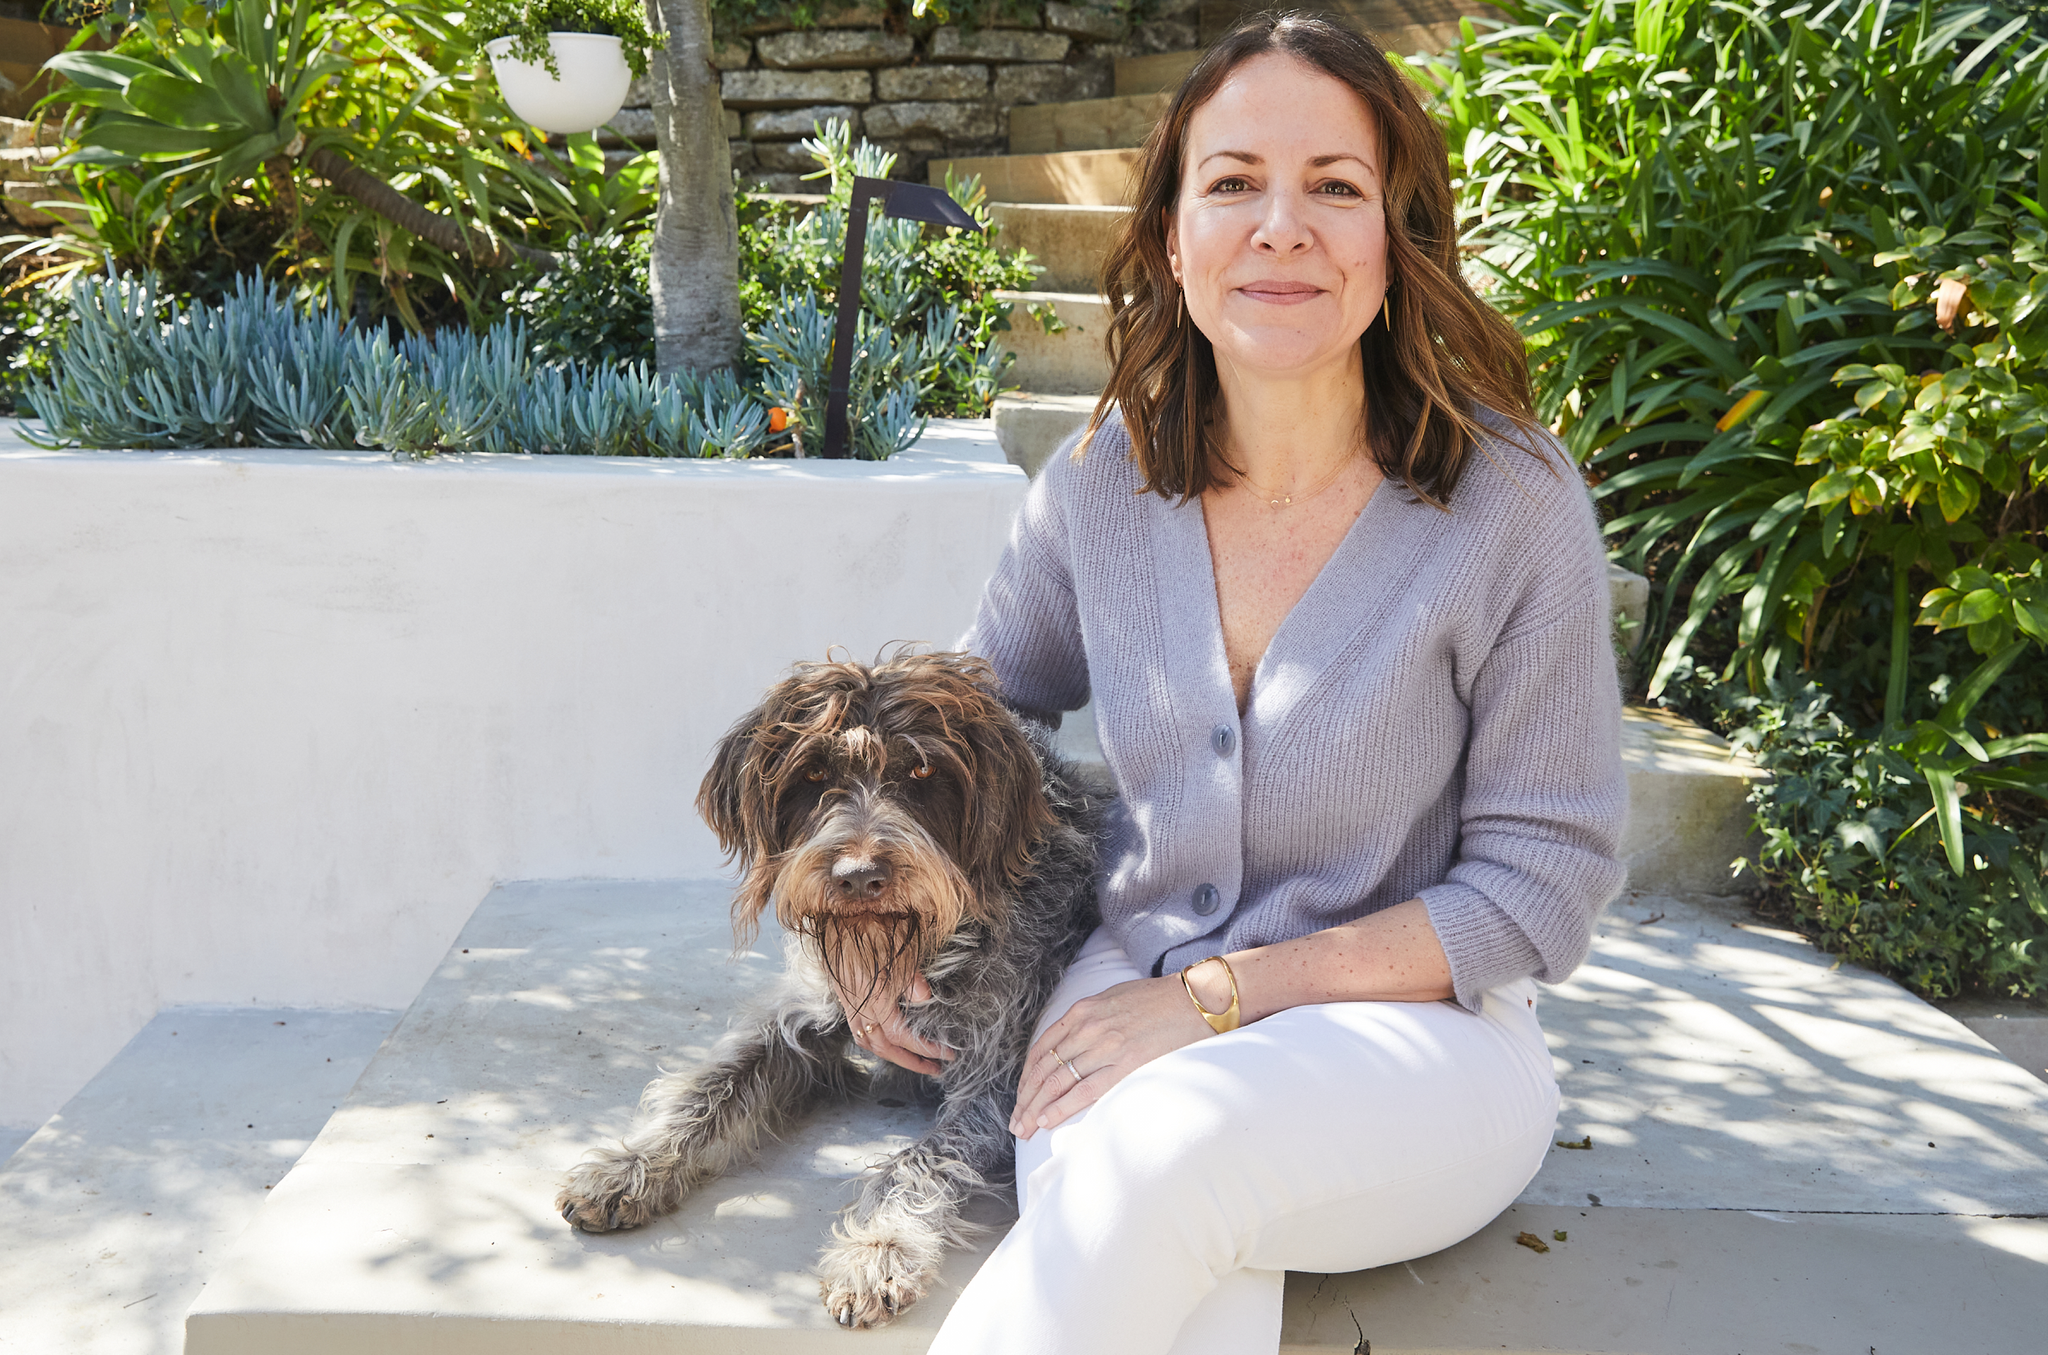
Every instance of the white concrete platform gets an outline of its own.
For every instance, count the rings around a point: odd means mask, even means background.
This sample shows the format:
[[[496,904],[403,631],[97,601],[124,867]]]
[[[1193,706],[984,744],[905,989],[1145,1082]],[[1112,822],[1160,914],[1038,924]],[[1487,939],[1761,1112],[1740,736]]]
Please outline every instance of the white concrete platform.
[[[1832,962],[1727,903],[1638,895],[1604,920],[1592,962],[1544,1001],[1566,1103],[1558,1138],[1592,1136],[1590,1150],[1558,1149],[1513,1212],[1443,1254],[1357,1276],[1291,1276],[1284,1350],[1354,1351],[1361,1330],[1379,1355],[1515,1350],[1660,1355],[1795,1351],[2033,1355],[2048,1324],[2048,1220],[2012,1216],[2048,1213],[2048,1090],[1959,1024],[1884,980]],[[849,1336],[826,1319],[808,1266],[855,1173],[919,1131],[924,1112],[874,1099],[824,1114],[669,1218],[641,1232],[594,1238],[572,1232],[551,1210],[557,1176],[587,1145],[620,1132],[654,1067],[702,1059],[733,1003],[765,982],[776,962],[762,945],[729,964],[722,883],[513,885],[493,891],[339,1112],[280,1186],[191,1309],[189,1355],[361,1351],[522,1353],[920,1351],[977,1258],[957,1255],[936,1291],[890,1329]],[[1532,1230],[1552,1249],[1542,1256],[1514,1243]]]
[[[0,1169],[0,1351],[25,1355],[175,1355],[182,1347],[183,1315],[204,1279],[336,1108],[400,1014],[393,1011],[343,1012],[246,1008],[177,1008],[158,1015]]]
[[[832,1347],[850,1338],[826,1316],[808,1268],[855,1175],[923,1130],[925,1111],[866,1102],[823,1115],[747,1169],[697,1195],[676,1215],[638,1232],[596,1237],[572,1231],[552,1207],[561,1172],[593,1144],[620,1136],[655,1069],[702,1060],[736,1008],[780,970],[775,933],[734,961],[724,882],[679,883],[510,885],[492,892],[350,1096],[201,1295],[188,1322],[187,1355],[253,1352],[489,1352],[587,1349],[740,1352]],[[875,1351],[922,1350],[946,1308],[943,1299],[919,1305],[891,1328],[854,1338]],[[948,1294],[970,1273],[977,1256],[961,1254],[948,1269]]]

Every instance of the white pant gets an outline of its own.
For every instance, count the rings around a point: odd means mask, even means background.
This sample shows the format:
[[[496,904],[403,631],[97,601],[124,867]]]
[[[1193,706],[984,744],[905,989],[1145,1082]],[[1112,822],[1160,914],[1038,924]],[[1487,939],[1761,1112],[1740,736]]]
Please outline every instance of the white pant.
[[[1447,1003],[1364,1002],[1298,1007],[1172,1053],[1133,1073],[1085,1113],[1016,1146],[1021,1218],[963,1293],[930,1349],[933,1355],[1271,1355],[1279,1346],[1284,1271],[1343,1272],[1389,1264],[1438,1251],[1476,1232],[1515,1199],[1542,1163],[1555,1127],[1559,1096],[1534,1008],[1536,984],[1525,979],[1488,993],[1479,1016]],[[1100,929],[1088,941],[1047,1006],[1040,1032],[1080,999],[1142,975]]]

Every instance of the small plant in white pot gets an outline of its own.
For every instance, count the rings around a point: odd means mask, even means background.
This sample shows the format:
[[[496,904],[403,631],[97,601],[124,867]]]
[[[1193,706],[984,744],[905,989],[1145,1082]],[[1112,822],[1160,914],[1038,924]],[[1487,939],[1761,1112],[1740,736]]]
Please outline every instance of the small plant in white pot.
[[[621,108],[632,79],[645,73],[650,37],[639,0],[475,0],[467,14],[472,30],[487,37],[485,45],[502,93],[513,112],[528,123],[552,133],[573,134],[592,131],[608,122]]]

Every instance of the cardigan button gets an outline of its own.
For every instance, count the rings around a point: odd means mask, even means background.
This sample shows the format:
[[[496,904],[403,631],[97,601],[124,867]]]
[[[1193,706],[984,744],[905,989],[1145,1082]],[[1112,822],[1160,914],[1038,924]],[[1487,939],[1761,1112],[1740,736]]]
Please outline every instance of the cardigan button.
[[[1236,744],[1236,732],[1229,724],[1219,724],[1212,732],[1211,741],[1212,747],[1218,756],[1227,757],[1234,751]]]
[[[1193,892],[1192,899],[1193,912],[1201,916],[1213,915],[1220,905],[1220,891],[1211,883],[1200,884]]]

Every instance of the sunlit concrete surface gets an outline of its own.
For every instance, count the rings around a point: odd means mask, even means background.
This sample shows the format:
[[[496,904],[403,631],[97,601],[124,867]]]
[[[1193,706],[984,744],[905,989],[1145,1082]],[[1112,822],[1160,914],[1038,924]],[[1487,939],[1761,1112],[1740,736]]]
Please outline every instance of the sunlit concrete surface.
[[[1565,1101],[1559,1140],[1594,1139],[1591,1151],[1556,1149],[1524,1200],[1581,1206],[1593,1192],[1608,1206],[1989,1214],[2048,1213],[2048,1089],[1955,1019],[1870,972],[1836,963],[1794,934],[1761,924],[1739,903],[1644,896],[1623,899],[1603,920],[1591,962],[1541,1000]]]
[[[2048,1002],[1972,997],[1942,1004],[1945,1010],[2037,1078],[2048,1081]]]
[[[1590,1150],[1557,1149],[1515,1210],[1471,1240],[1436,1256],[1351,1277],[1291,1277],[1285,1338],[1291,1351],[1353,1351],[1353,1313],[1378,1355],[1510,1349],[1652,1355],[1795,1351],[2034,1355],[2048,1322],[2048,1221],[1998,1216],[2048,1212],[2048,1091],[1952,1019],[1880,978],[1841,966],[1726,902],[1625,898],[1603,923],[1591,963],[1542,1001],[1566,1101],[1557,1138],[1593,1141]],[[730,1013],[768,983],[778,964],[772,936],[733,959],[721,882],[518,884],[493,891],[368,1071],[195,1303],[187,1332],[191,1355],[273,1352],[694,1352],[921,1351],[980,1253],[954,1256],[940,1287],[892,1328],[855,1337],[831,1327],[810,1264],[856,1173],[920,1131],[928,1115],[899,1090],[825,1112],[649,1229],[603,1238],[573,1233],[551,1209],[560,1173],[590,1144],[620,1135],[654,1070],[703,1060]],[[1539,1256],[1513,1239],[1532,1229],[1552,1250]]]
[[[1372,1355],[1533,1355],[1871,1355],[2040,1355],[2048,1327],[2048,1220],[1947,1215],[1777,1214],[1734,1210],[1576,1209],[1523,1203],[1457,1247],[1407,1263],[1349,1275],[1289,1275],[1281,1355],[1352,1355],[1369,1341]],[[1527,1232],[1550,1248],[1542,1254],[1516,1243]]]
[[[181,1349],[183,1314],[205,1278],[344,1097],[399,1013],[184,1007],[159,1014],[0,1170],[0,1351],[28,1355],[175,1355]]]
[[[575,1350],[595,1332],[611,1349],[721,1352],[779,1348],[790,1335],[883,1351],[921,1350],[981,1252],[955,1256],[941,1292],[885,1331],[849,1338],[825,1313],[809,1266],[857,1175],[922,1132],[930,1115],[901,1092],[825,1111],[747,1168],[695,1195],[678,1214],[636,1232],[594,1237],[571,1230],[552,1207],[561,1174],[585,1149],[623,1134],[642,1088],[658,1069],[702,1062],[732,1016],[781,970],[776,932],[735,958],[727,910],[731,886],[716,882],[513,885],[494,890],[350,1096],[201,1295],[189,1323],[188,1352],[499,1351],[510,1323],[527,1350]]]

